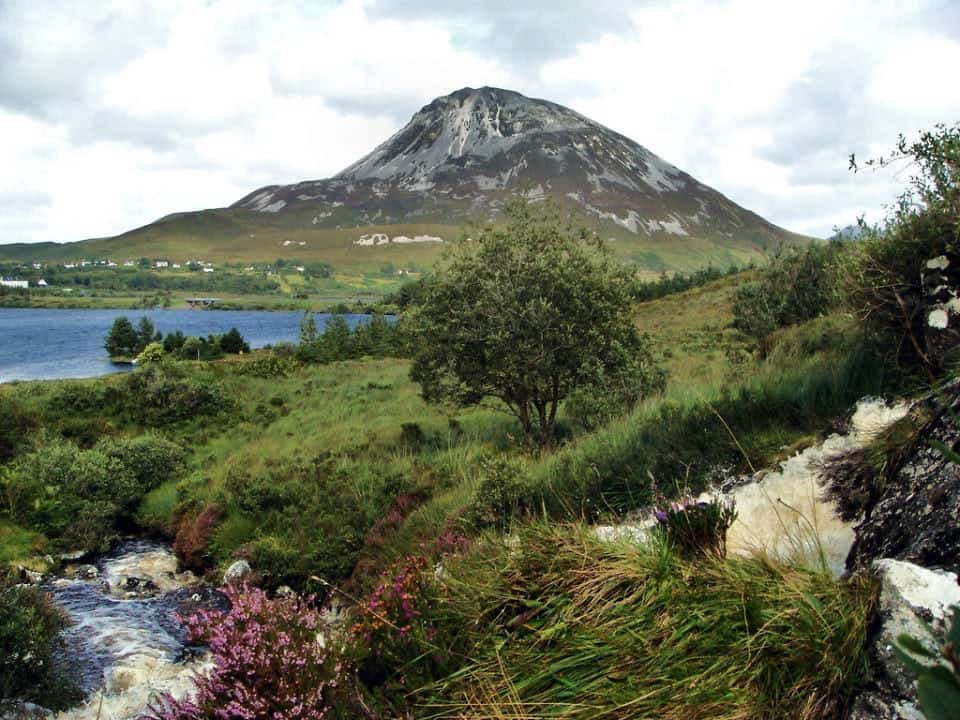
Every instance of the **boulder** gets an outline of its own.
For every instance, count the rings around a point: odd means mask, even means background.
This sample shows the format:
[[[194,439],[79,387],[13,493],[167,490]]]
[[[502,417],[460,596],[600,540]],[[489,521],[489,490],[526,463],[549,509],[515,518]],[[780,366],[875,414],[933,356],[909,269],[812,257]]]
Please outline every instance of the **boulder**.
[[[947,571],[927,569],[909,562],[892,559],[882,559],[873,563],[872,569],[881,581],[879,623],[871,639],[869,649],[872,677],[868,687],[856,698],[850,720],[924,720],[917,704],[915,679],[903,666],[894,653],[894,644],[897,637],[905,633],[915,638],[932,651],[937,651],[944,641],[951,606],[960,604],[960,588],[956,574]]]
[[[75,577],[79,579],[95,579],[99,577],[99,570],[93,565],[81,565],[77,567],[74,572]]]
[[[231,564],[224,573],[223,580],[224,584],[230,585],[244,582],[248,579],[252,573],[252,568],[246,560],[238,560]]]
[[[37,572],[23,566],[18,566],[18,574],[21,581],[34,585],[37,585],[41,583],[43,577],[41,573]]]

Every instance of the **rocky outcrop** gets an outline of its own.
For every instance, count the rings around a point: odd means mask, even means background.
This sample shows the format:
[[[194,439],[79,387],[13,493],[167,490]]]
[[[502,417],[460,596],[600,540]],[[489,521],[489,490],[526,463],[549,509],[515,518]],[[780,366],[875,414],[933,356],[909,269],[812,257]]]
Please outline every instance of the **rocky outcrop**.
[[[862,519],[856,529],[856,539],[847,561],[848,569],[867,568],[875,559],[888,558],[910,561],[924,567],[941,568],[960,573],[960,468],[952,459],[950,450],[960,445],[960,429],[957,418],[960,411],[960,386],[954,385],[939,395],[929,397],[918,403],[913,412],[913,418],[925,418],[907,444],[892,453],[883,472],[870,481],[877,490],[875,502],[868,504]]]
[[[934,653],[943,645],[950,606],[960,604],[960,588],[956,574],[946,571],[930,570],[908,562],[889,559],[874,561],[872,568],[881,583],[878,623],[869,648],[872,678],[869,684],[856,700],[851,715],[851,720],[924,720],[916,704],[915,680],[896,657],[893,644],[901,634],[911,635]]]
[[[249,563],[245,560],[238,560],[231,564],[224,573],[223,580],[224,584],[229,585],[240,583],[249,579],[252,573],[252,569]]]

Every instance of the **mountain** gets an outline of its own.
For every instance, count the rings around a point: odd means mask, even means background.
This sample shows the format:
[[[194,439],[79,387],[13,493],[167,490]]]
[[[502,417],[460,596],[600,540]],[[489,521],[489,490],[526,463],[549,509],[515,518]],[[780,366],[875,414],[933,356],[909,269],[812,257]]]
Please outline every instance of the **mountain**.
[[[430,102],[384,144],[331,178],[258,188],[228,208],[170,215],[152,224],[114,238],[85,242],[85,251],[153,255],[190,250],[216,259],[272,259],[283,253],[355,266],[393,258],[403,245],[403,256],[434,257],[441,245],[461,235],[467,223],[495,220],[510,195],[522,194],[534,201],[549,197],[579,217],[624,256],[652,270],[699,267],[708,263],[739,263],[762,256],[767,248],[807,241],[746,210],[632,140],[568,108],[507,90],[487,87],[462,89]]]

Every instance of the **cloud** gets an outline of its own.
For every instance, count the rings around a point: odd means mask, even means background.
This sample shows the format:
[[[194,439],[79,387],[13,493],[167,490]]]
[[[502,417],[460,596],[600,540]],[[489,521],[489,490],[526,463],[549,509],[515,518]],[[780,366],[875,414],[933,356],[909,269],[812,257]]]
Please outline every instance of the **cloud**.
[[[119,233],[174,211],[227,205],[260,185],[328,177],[370,151],[434,98],[465,86],[498,85],[566,105],[632,138],[737,202],[792,230],[824,235],[865,211],[877,218],[905,178],[847,172],[847,157],[875,155],[891,148],[898,135],[960,117],[960,88],[952,76],[960,61],[960,6],[952,0],[911,0],[895,3],[815,0],[795,5],[757,0],[683,0],[531,2],[439,0],[341,0],[316,4],[295,0],[171,0],[64,3],[51,0],[0,0],[0,242],[66,240]]]

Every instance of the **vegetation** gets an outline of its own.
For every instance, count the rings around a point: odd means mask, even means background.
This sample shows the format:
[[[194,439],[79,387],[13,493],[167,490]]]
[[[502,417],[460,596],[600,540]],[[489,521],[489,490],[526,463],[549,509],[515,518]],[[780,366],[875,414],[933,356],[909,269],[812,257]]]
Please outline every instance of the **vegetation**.
[[[916,638],[905,634],[897,638],[897,643],[894,647],[899,658],[917,678],[917,694],[920,699],[920,708],[929,720],[956,720],[960,715],[960,649],[960,607],[952,607],[953,616],[947,634],[947,638],[938,655],[927,648]]]
[[[411,377],[422,385],[424,397],[430,402],[451,401],[465,407],[492,397],[517,418],[524,433],[543,447],[554,442],[556,417],[561,403],[577,388],[589,387],[599,394],[608,386],[616,386],[633,401],[661,387],[662,375],[655,370],[647,346],[631,321],[628,277],[599,244],[587,242],[586,234],[563,226],[555,210],[541,211],[518,201],[507,208],[507,226],[485,229],[476,240],[459,245],[427,286],[425,298],[410,320],[416,352]]]

